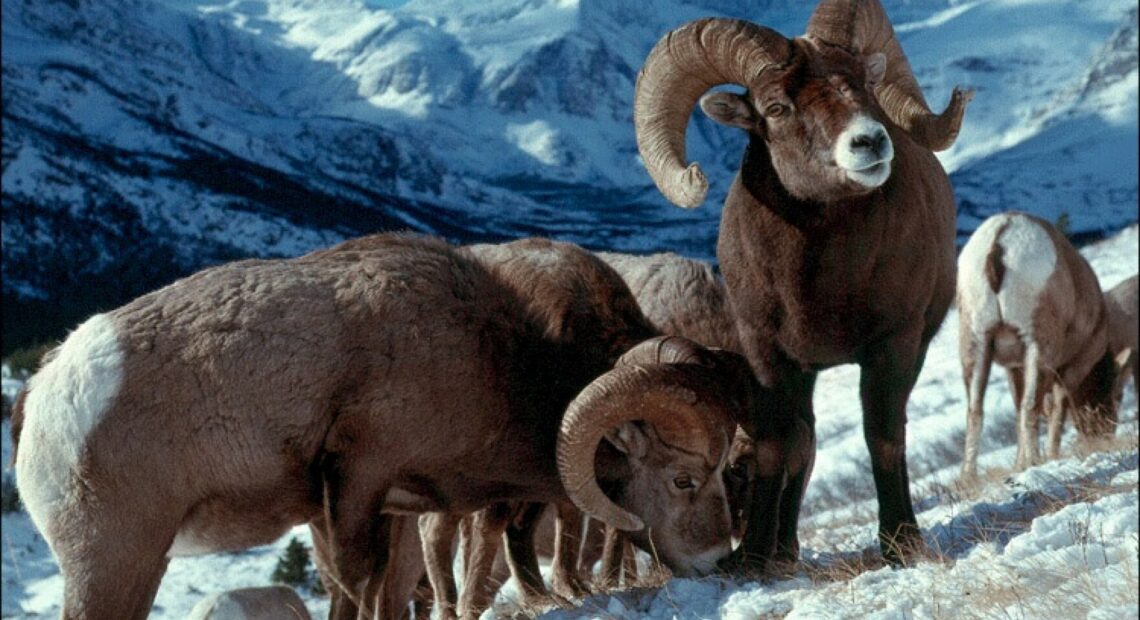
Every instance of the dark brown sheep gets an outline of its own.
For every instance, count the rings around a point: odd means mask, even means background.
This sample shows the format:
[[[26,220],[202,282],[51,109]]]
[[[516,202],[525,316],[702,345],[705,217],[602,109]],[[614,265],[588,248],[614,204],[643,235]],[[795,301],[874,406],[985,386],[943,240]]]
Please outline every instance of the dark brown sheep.
[[[803,36],[789,39],[766,27],[739,20],[703,18],[668,33],[651,52],[637,80],[634,117],[639,147],[648,171],[664,195],[679,206],[696,207],[704,201],[708,183],[697,165],[685,162],[684,131],[696,102],[714,120],[746,131],[751,139],[724,205],[717,250],[743,350],[760,380],[775,392],[776,410],[760,412],[746,429],[755,438],[760,425],[774,419],[794,420],[814,428],[813,393],[817,371],[840,364],[860,364],[864,427],[879,504],[879,539],[884,556],[895,562],[924,547],[911,502],[906,464],[906,404],[930,341],[942,322],[954,294],[955,246],[955,203],[947,175],[931,151],[948,147],[956,137],[970,93],[955,90],[949,107],[941,116],[930,113],[882,7],[877,1],[829,0],[818,5]],[[782,484],[756,486],[745,540],[733,562],[763,568],[775,541],[781,558],[798,557],[796,521],[812,465]],[[745,94],[706,91],[721,83],[746,87]],[[777,541],[770,540],[772,516],[778,515]]]

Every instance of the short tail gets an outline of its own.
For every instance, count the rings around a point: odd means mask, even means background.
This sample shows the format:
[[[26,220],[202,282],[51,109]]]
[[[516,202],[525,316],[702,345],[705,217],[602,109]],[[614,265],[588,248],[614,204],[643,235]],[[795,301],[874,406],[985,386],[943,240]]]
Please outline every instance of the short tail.
[[[999,292],[1005,275],[1005,267],[1002,260],[1003,249],[999,243],[994,243],[986,258],[985,269],[985,275],[992,291],[995,293]]]
[[[986,257],[985,266],[985,275],[992,291],[995,293],[999,292],[1004,279],[1006,268],[1003,261],[1003,256],[1004,250],[1000,243],[1000,239],[1005,231],[1010,225],[1009,219],[1003,222],[994,236],[992,247]]]

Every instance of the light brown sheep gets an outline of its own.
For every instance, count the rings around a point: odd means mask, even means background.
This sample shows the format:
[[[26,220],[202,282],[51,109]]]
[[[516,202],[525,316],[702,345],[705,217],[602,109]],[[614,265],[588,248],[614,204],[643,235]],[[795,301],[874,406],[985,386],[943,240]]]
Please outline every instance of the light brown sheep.
[[[85,322],[51,354],[17,407],[16,477],[28,512],[56,555],[64,578],[64,618],[145,618],[170,556],[239,549],[272,541],[294,525],[309,521],[332,594],[332,618],[400,615],[405,600],[384,594],[403,573],[386,574],[391,542],[404,539],[393,513],[474,510],[499,501],[574,501],[582,510],[647,542],[651,527],[664,561],[680,573],[708,571],[729,548],[728,513],[720,475],[735,419],[700,369],[609,369],[620,354],[653,333],[623,283],[605,267],[578,272],[572,282],[512,281],[510,261],[490,263],[434,239],[405,235],[377,235],[294,259],[243,261],[211,268]],[[669,480],[682,474],[701,483],[678,494]],[[565,245],[535,240],[556,257]],[[605,438],[601,464],[596,467],[595,450]],[[602,265],[592,256],[579,264]]]
[[[216,593],[201,600],[192,610],[186,620],[311,620],[311,616],[300,597],[293,589],[283,585],[245,588]]]
[[[977,228],[961,252],[958,263],[959,349],[968,401],[965,450],[961,472],[963,479],[975,478],[983,417],[983,402],[991,364],[995,362],[1007,369],[1017,415],[1018,443],[1015,467],[1021,469],[1039,462],[1038,425],[1046,395],[1051,389],[1053,404],[1049,423],[1048,458],[1058,456],[1063,421],[1070,410],[1082,438],[1109,434],[1115,431],[1116,409],[1112,390],[1119,370],[1108,342],[1109,317],[1095,273],[1071,243],[1048,222],[1026,213],[1009,212],[990,217]]]
[[[1114,393],[1116,402],[1120,400],[1126,380],[1131,376],[1134,389],[1140,389],[1140,366],[1137,362],[1137,357],[1140,347],[1138,332],[1140,328],[1140,313],[1138,313],[1138,275],[1133,275],[1105,293],[1105,300],[1109,318],[1108,333],[1109,346],[1115,356],[1120,356],[1126,350],[1131,352],[1123,366]]]

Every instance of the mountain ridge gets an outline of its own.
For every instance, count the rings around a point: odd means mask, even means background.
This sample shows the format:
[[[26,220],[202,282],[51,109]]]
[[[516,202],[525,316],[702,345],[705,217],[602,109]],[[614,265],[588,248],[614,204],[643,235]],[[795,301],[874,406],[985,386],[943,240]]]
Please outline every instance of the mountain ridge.
[[[689,19],[708,14],[756,18],[790,36],[802,31],[811,7],[788,0],[754,4],[738,0],[681,1],[497,0],[481,3],[415,0],[394,11],[371,10],[355,0],[89,1],[44,4],[25,0],[7,4],[3,16],[3,265],[5,310],[38,304],[75,306],[62,325],[209,264],[244,256],[289,256],[377,230],[412,229],[464,243],[542,234],[601,249],[644,251],[668,250],[712,260],[720,208],[746,139],[695,114],[688,138],[690,158],[701,162],[712,182],[709,203],[693,212],[672,208],[656,193],[638,158],[631,121],[632,87],[643,56],[663,32]],[[972,2],[885,2],[932,107],[941,106],[955,83],[978,87],[959,143],[940,156],[958,189],[963,236],[988,213],[1017,207],[1053,218],[1067,212],[1076,234],[1093,237],[1135,221],[1135,154],[1126,147],[1135,134],[1135,22],[1136,10],[1122,0],[1099,0],[1078,5],[1052,0],[1017,5],[1005,0]],[[1050,27],[1058,42],[1033,38],[1060,11],[1069,23]],[[134,252],[147,264],[130,278],[120,277]],[[5,344],[30,337],[10,332],[5,321]],[[1029,173],[1038,168],[1049,175],[1045,182]],[[1015,24],[1013,36],[993,24]]]

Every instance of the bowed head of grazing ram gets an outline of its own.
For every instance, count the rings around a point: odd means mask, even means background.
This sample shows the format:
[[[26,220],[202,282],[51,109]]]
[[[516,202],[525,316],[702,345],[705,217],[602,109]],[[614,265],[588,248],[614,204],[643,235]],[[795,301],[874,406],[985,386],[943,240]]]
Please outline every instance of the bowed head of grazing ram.
[[[742,349],[761,382],[773,391],[780,410],[758,413],[755,425],[783,417],[814,429],[812,397],[817,371],[837,364],[858,363],[862,369],[860,396],[880,511],[880,544],[885,555],[896,562],[923,548],[909,493],[905,451],[905,406],[929,344],[954,297],[955,204],[948,178],[932,151],[948,148],[956,139],[971,92],[955,90],[944,113],[934,114],[927,105],[884,10],[876,0],[825,0],[815,10],[802,37],[789,38],[765,26],[734,19],[701,19],[683,25],[664,36],[651,51],[637,80],[634,117],[639,147],[645,166],[662,194],[680,207],[693,208],[704,202],[709,184],[699,165],[685,160],[685,134],[691,111],[698,104],[714,121],[746,131],[750,142],[724,204],[717,251]],[[779,510],[778,554],[790,558],[799,553],[794,526],[812,465],[810,461],[783,486],[778,503],[770,500],[771,490],[752,494],[752,522],[771,510]],[[737,559],[758,567],[770,556],[768,534],[750,526]],[[707,91],[723,83],[744,87],[744,93]]]

